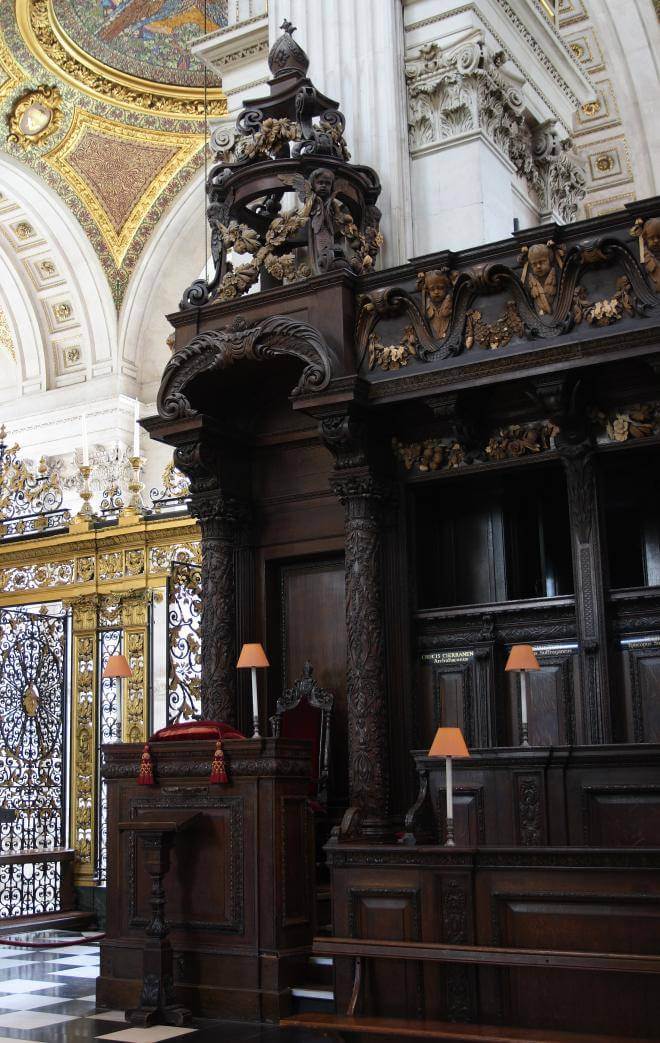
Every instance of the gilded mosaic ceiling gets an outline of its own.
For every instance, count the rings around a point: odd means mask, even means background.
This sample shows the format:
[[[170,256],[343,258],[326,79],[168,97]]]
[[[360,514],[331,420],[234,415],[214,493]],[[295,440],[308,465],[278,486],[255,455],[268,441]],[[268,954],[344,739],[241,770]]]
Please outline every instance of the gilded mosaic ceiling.
[[[197,87],[203,86],[203,67],[190,55],[190,43],[206,31],[213,31],[226,24],[226,4],[206,0],[206,12],[204,0],[86,0],[53,0],[53,12],[59,29],[87,55],[114,69],[136,77],[154,80],[161,83]]]
[[[190,42],[204,33],[204,0],[17,0],[0,2],[0,147],[28,165],[59,194],[79,220],[101,260],[118,305],[141,252],[162,213],[203,163],[205,94],[203,71],[189,53]],[[206,0],[206,26],[209,31],[226,23],[225,3]],[[227,105],[217,84],[207,83],[206,108],[211,115],[223,114]]]

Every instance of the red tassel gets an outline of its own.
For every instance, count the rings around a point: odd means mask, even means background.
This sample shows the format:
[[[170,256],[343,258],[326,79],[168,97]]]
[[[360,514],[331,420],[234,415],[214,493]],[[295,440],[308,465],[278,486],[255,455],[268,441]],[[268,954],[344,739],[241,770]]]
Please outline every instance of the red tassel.
[[[155,785],[154,772],[154,766],[150,751],[149,743],[144,745],[142,754],[139,774],[137,780],[137,785],[150,786]]]
[[[228,779],[223,748],[221,739],[217,739],[211,770],[210,782],[213,784],[224,784],[228,783]]]

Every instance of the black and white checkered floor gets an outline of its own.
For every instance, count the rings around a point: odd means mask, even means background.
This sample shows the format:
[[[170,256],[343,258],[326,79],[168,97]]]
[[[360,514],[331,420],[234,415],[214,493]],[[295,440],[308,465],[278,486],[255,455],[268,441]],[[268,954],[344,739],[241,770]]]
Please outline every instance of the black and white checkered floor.
[[[94,1043],[98,1040],[122,1043],[158,1043],[178,1037],[189,1037],[191,1043],[214,1043],[219,1040],[234,1043],[314,1043],[328,1037],[302,1031],[248,1023],[209,1021],[199,1021],[194,1028],[155,1027],[147,1029],[135,1028],[126,1023],[122,1011],[105,1010],[97,1006],[95,996],[95,980],[99,972],[99,945],[80,944],[53,948],[34,949],[0,946],[0,1043],[13,1043],[17,1040],[28,1040],[34,1043]]]

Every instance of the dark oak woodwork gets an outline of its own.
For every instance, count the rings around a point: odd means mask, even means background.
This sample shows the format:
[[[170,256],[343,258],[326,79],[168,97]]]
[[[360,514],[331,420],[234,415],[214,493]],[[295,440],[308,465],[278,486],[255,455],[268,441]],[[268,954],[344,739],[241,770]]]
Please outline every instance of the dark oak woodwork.
[[[430,1020],[421,1021],[413,1019],[369,1017],[365,1018],[319,1013],[297,1015],[284,1020],[284,1025],[305,1030],[317,1030],[325,1034],[348,1034],[389,1036],[398,1039],[404,1038],[446,1040],[452,1040],[456,1043],[594,1043],[593,1034],[522,1029],[506,1026],[480,1024],[470,1025]],[[634,1043],[630,1036],[616,1036],[598,1034],[598,1043]],[[639,1039],[636,1043],[645,1043]]]
[[[533,847],[565,844],[579,846],[634,848],[660,846],[660,745],[646,744],[637,746],[545,747],[472,751],[470,758],[454,760],[454,820],[457,843],[467,846],[506,844]],[[444,761],[421,752],[413,754],[419,776],[419,795],[407,814],[405,842],[443,842],[445,831],[445,778]]]
[[[622,850],[573,848],[459,848],[384,846],[375,849],[348,843],[327,846],[333,885],[333,931],[350,957],[336,956],[335,988],[338,1011],[346,1011],[353,989],[353,955],[368,956],[361,1014],[418,1019],[420,1006],[425,1018],[527,1027],[532,1041],[538,1029],[595,1033],[599,1038],[616,1032],[621,1038],[653,1037],[660,1011],[660,998],[654,982],[658,965],[657,944],[660,909],[659,849]],[[388,912],[400,895],[416,895],[419,923],[423,925],[423,942],[417,949],[412,920],[395,923]],[[414,967],[424,965],[423,975],[400,976],[397,994],[388,993],[387,1007],[376,1003],[391,985],[390,966],[396,966],[397,953]],[[352,913],[356,891],[372,911],[368,921],[369,937]],[[389,956],[370,945],[391,942]],[[464,973],[462,978],[446,978],[449,966]],[[450,915],[441,896],[450,893]]]
[[[152,743],[157,786],[137,786],[140,747],[121,745],[104,746],[104,773],[108,788],[108,932],[101,944],[101,974],[97,984],[98,1002],[123,1009],[137,1006],[141,988],[144,933],[150,919],[150,883],[131,826],[150,829],[154,818],[197,816],[170,852],[171,867],[165,881],[167,922],[173,955],[175,1000],[198,1015],[273,1021],[290,1010],[289,988],[295,984],[312,942],[314,903],[314,843],[312,813],[309,806],[310,752],[309,743],[285,739],[227,740],[224,744],[230,783],[212,786],[209,779],[214,747],[213,741]]]
[[[643,201],[587,222],[525,230],[500,243],[422,259],[425,272],[452,271],[447,329],[431,328],[418,285],[420,261],[382,272],[373,269],[379,178],[344,159],[341,113],[306,80],[306,56],[285,39],[270,93],[238,118],[239,157],[214,166],[208,183],[215,275],[186,291],[158,398],[158,415],[143,422],[152,436],[172,446],[176,463],[191,478],[192,508],[202,531],[202,700],[204,714],[244,723],[248,692],[233,668],[240,641],[262,640],[273,666],[266,675],[268,714],[310,658],[322,686],[336,693],[330,804],[337,827],[328,846],[335,936],[415,944],[525,950],[520,964],[370,958],[361,967],[360,995],[373,1015],[516,1026],[507,1038],[551,1038],[551,1029],[644,1036],[657,1030],[660,1003],[646,976],[623,970],[622,954],[648,956],[658,938],[660,845],[660,710],[660,561],[657,518],[639,501],[660,449],[659,298],[629,227],[660,212],[660,199]],[[191,766],[166,749],[157,753],[163,807],[202,809],[205,827],[174,868],[171,907],[176,996],[194,1011],[272,1019],[288,1009],[288,986],[310,946],[313,848],[302,752],[227,743],[231,784],[217,789],[207,784],[201,745]],[[115,838],[99,999],[116,1007],[133,1002],[141,967],[136,940],[146,921],[145,882]],[[240,221],[261,237],[279,213],[286,182],[310,208],[282,230],[281,252],[260,255],[260,291],[242,295],[257,276],[228,268],[226,221]],[[443,773],[422,752],[409,759],[408,749],[427,750],[438,724],[460,726],[475,756],[455,766],[456,850],[444,849]],[[539,314],[520,267],[520,248],[550,238],[564,257],[551,314]],[[119,746],[108,754],[111,821],[143,815],[158,796],[137,791],[129,774],[138,756]],[[520,748],[518,681],[503,671],[515,643],[532,643],[541,664],[528,692],[530,749]],[[295,136],[266,147],[261,136],[264,113],[295,121]],[[588,968],[549,966],[538,952],[595,950]],[[337,957],[336,987],[341,1011],[355,996],[352,960]],[[309,250],[310,270],[282,275],[286,251]],[[632,520],[629,551],[611,568],[629,511]],[[390,845],[407,807],[403,843]],[[119,881],[133,879],[124,905]],[[617,476],[631,472],[624,496]]]

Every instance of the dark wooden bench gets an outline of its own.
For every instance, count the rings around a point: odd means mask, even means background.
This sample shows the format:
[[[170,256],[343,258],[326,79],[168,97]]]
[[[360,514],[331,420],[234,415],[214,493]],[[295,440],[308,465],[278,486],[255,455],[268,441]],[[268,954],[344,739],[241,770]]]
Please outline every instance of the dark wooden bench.
[[[357,1017],[319,1013],[305,1013],[281,1020],[280,1025],[336,1034],[388,1035],[397,1038],[448,1040],[458,1043],[652,1043],[650,1039],[589,1034],[578,1034],[560,1031],[429,1021],[419,1021],[395,1018]]]
[[[315,955],[351,958],[356,962],[352,993],[346,1014],[306,1013],[284,1019],[284,1025],[344,1034],[387,1035],[403,1038],[453,1040],[457,1043],[550,1043],[636,1043],[632,1037],[608,1036],[539,1029],[365,1016],[356,1015],[360,1002],[365,960],[377,958],[494,967],[520,967],[583,971],[604,971],[631,974],[660,974],[660,957],[614,953],[506,948],[346,938],[315,938],[313,950]]]

